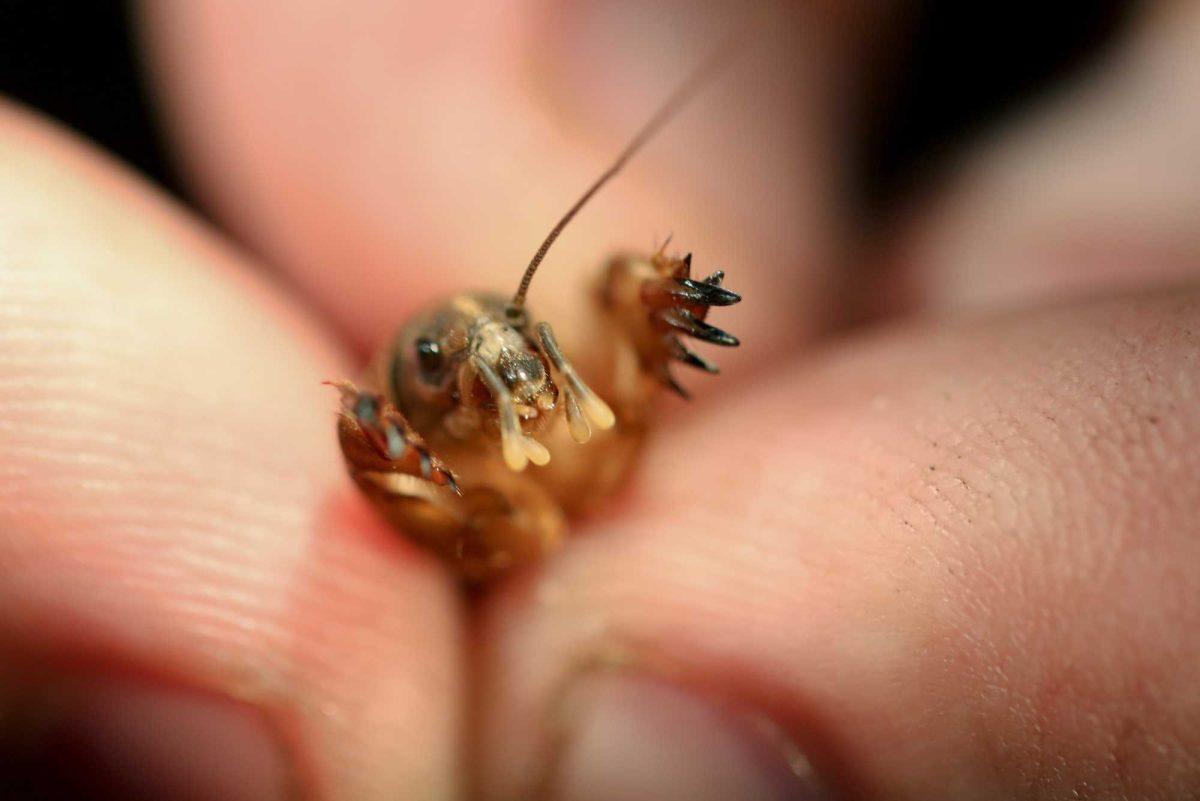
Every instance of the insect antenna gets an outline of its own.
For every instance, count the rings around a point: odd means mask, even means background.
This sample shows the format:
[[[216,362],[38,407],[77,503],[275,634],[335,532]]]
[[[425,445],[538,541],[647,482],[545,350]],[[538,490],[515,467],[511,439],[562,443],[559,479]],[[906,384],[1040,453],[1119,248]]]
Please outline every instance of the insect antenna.
[[[515,320],[523,318],[523,307],[530,284],[539,266],[558,237],[576,215],[601,188],[622,170],[627,163],[665,124],[671,120],[695,93],[730,56],[732,48],[728,45],[721,47],[690,74],[674,91],[630,141],[613,162],[591,185],[568,210],[550,231],[532,258],[523,275],[518,288],[507,308],[508,317]]]

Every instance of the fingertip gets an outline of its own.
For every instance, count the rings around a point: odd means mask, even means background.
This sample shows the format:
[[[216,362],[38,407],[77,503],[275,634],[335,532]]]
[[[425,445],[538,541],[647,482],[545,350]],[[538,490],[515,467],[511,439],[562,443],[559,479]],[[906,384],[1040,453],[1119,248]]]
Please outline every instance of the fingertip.
[[[1195,560],[1193,440],[1200,434],[1189,371],[1200,305],[1191,292],[1152,294],[981,321],[919,327],[859,339],[704,413],[655,439],[620,516],[597,521],[536,573],[499,588],[482,621],[480,764],[491,799],[521,798],[529,778],[557,758],[554,728],[559,705],[577,677],[595,670],[632,670],[777,725],[808,759],[820,780],[849,798],[925,798],[943,793],[1023,798],[1030,764],[1065,766],[1039,779],[1059,794],[1086,783],[1116,793],[1176,793],[1189,782],[1177,756],[1193,742],[1192,667],[1181,669],[1180,655],[1200,652],[1188,622],[1197,614],[1175,566]],[[1156,755],[1138,747],[1124,774],[1111,771],[1110,740],[1123,724],[1162,733],[1169,745]],[[1169,425],[1156,409],[1173,408]],[[1127,702],[1139,710],[1121,719]]]
[[[287,742],[282,758],[314,795],[363,799],[414,796],[449,799],[458,793],[461,725],[460,620],[454,586],[436,564],[371,518],[345,475],[335,438],[336,402],[319,380],[345,372],[343,354],[308,312],[185,211],[76,139],[6,106],[0,113],[0,446],[0,639],[0,671],[23,659],[37,672],[55,663],[76,667],[79,682],[101,681],[105,665],[118,665],[123,673],[162,676],[175,687],[258,713]],[[160,767],[179,757],[137,721],[113,721],[114,730]],[[199,730],[209,711],[168,713],[172,703],[154,696],[142,708],[157,724],[189,717]],[[228,725],[251,751],[256,741],[235,721]]]

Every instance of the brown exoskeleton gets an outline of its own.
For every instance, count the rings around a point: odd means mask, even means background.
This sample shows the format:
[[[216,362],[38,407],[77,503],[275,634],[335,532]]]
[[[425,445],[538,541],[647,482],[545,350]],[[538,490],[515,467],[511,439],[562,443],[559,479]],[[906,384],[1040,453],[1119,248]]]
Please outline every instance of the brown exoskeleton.
[[[524,302],[533,275],[558,235],[585,204],[670,117],[701,79],[698,72],[674,94],[549,233],[527,268],[512,299],[486,293],[464,293],[435,304],[413,318],[372,362],[366,390],[346,381],[333,383],[343,395],[338,436],[351,476],[372,503],[399,531],[437,553],[467,580],[482,580],[553,550],[566,536],[566,519],[611,494],[628,471],[646,430],[651,402],[662,384],[687,397],[667,368],[673,360],[716,374],[717,367],[682,344],[680,334],[723,346],[737,346],[737,338],[705,322],[710,307],[736,304],[741,297],[723,287],[720,270],[700,281],[691,277],[691,256],[668,256],[665,245],[650,256],[614,256],[605,266],[595,296],[599,350],[586,380],[559,346],[550,323],[532,321]]]

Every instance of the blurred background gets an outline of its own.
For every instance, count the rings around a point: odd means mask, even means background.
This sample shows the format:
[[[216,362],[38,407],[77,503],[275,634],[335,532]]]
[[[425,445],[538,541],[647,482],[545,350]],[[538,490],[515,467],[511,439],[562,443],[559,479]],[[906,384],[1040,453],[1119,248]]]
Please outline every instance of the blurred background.
[[[936,174],[938,166],[996,122],[1086,66],[1117,38],[1138,4],[1128,0],[1061,0],[1052,4],[1030,0],[981,4],[928,0],[903,4],[896,18],[905,35],[889,26],[890,41],[880,44],[870,99],[864,104],[855,162],[861,167],[856,186],[866,209],[883,212],[894,197]],[[143,72],[131,4],[105,0],[78,3],[37,0],[0,0],[0,91],[57,118],[112,151],[179,196],[187,198],[163,142]]]

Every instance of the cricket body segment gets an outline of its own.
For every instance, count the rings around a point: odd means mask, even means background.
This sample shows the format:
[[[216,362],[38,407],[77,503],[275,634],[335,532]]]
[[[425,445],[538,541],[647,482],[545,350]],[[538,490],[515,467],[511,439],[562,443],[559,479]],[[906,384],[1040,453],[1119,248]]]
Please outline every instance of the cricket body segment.
[[[438,554],[465,580],[481,581],[552,551],[565,539],[567,518],[588,511],[614,492],[628,473],[646,433],[653,399],[662,385],[688,397],[668,368],[672,360],[715,374],[716,366],[684,345],[681,335],[723,346],[737,346],[737,338],[705,322],[710,307],[736,304],[741,297],[723,287],[720,270],[699,281],[691,277],[691,255],[670,256],[665,245],[654,254],[616,256],[605,265],[594,297],[592,325],[580,370],[562,349],[549,322],[533,322],[524,302],[533,277],[553,242],[585,204],[672,115],[713,67],[712,59],[686,80],[552,229],[531,260],[511,301],[488,293],[461,293],[415,315],[373,360],[363,389],[347,381],[331,382],[342,395],[338,437],[351,477],[378,511],[402,533]]]
[[[437,553],[462,577],[478,582],[545,555],[564,541],[568,517],[585,513],[615,491],[629,471],[647,431],[654,399],[664,385],[687,397],[668,369],[673,360],[714,374],[717,367],[682,344],[683,335],[722,345],[737,345],[737,339],[705,322],[709,307],[735,304],[740,298],[722,286],[720,271],[699,282],[690,277],[691,254],[678,259],[661,252],[648,256],[618,256],[607,262],[594,301],[595,334],[589,350],[587,379],[559,347],[550,323],[511,322],[504,298],[485,294],[461,294],[416,315],[373,360],[364,388],[340,381],[343,404],[338,426],[339,440],[352,478],[379,512],[405,535]]]

